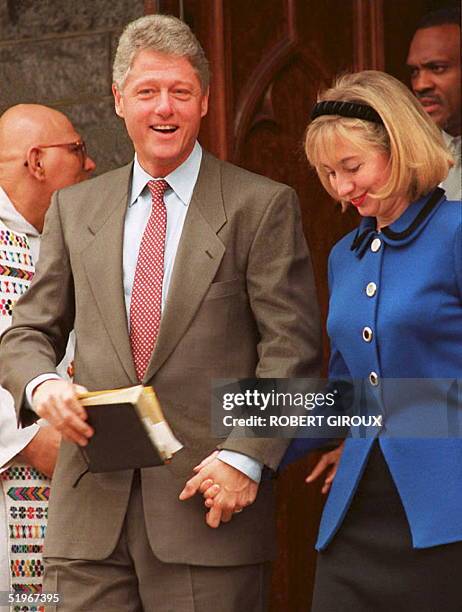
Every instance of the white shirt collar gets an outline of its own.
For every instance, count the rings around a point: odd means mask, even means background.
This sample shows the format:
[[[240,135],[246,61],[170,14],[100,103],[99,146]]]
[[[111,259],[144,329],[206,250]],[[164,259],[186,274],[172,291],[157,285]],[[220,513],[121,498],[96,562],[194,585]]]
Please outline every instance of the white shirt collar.
[[[11,230],[17,233],[26,234],[27,236],[40,237],[38,230],[23,217],[14,206],[5,191],[0,186],[0,220]]]
[[[443,130],[442,129],[442,134],[446,144],[453,154],[460,157],[461,153],[461,136],[452,136]]]
[[[186,160],[172,172],[165,177],[171,188],[185,206],[189,205],[199,172],[202,158],[202,149],[197,140],[192,151]],[[135,153],[133,172],[132,186],[129,206],[133,205],[141,194],[149,181],[157,178],[150,175],[143,169],[139,162]]]

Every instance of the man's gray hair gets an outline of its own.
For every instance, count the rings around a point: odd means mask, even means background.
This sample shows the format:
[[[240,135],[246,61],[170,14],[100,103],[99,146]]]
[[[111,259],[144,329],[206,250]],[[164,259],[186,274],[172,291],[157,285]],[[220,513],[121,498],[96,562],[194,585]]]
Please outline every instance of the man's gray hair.
[[[120,37],[113,65],[113,80],[120,92],[121,91],[129,71],[137,54],[142,50],[149,49],[160,53],[187,58],[196,72],[200,81],[202,91],[205,92],[209,84],[210,77],[208,61],[200,44],[188,25],[176,17],[168,15],[155,14],[142,17],[128,24]]]

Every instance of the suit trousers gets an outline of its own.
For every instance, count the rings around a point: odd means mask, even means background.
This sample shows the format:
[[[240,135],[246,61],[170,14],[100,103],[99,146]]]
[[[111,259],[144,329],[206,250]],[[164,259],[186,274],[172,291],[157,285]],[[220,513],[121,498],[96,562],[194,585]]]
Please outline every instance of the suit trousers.
[[[209,612],[214,609],[223,612],[263,612],[267,609],[270,574],[270,563],[239,566],[211,567],[164,563],[154,555],[149,544],[144,520],[142,494],[139,470],[136,469],[126,517],[119,541],[113,553],[102,561],[45,558],[44,593],[60,593],[60,602],[56,612],[149,612]]]

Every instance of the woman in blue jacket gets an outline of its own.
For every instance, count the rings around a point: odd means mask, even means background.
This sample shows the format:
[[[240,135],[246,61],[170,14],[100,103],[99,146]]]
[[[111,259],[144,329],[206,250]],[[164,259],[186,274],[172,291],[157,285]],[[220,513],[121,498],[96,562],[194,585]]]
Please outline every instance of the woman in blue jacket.
[[[361,390],[366,406],[383,415],[384,427],[373,436],[347,438],[322,518],[317,548],[319,552],[313,612],[373,612],[384,611],[454,612],[462,610],[462,440],[458,436],[457,379],[462,378],[462,203],[448,200],[438,185],[445,177],[452,162],[438,129],[406,87],[394,78],[376,70],[342,76],[332,88],[321,94],[306,133],[306,153],[327,191],[344,206],[354,205],[362,218],[359,229],[345,236],[334,248],[329,259],[330,304],[327,329],[331,340],[330,378],[362,380]],[[455,419],[448,413],[448,403],[456,401]]]

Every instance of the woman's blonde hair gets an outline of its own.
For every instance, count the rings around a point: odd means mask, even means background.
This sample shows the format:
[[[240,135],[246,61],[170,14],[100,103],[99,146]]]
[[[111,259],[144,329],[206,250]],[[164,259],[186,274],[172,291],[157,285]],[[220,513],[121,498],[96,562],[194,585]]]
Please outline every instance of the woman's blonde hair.
[[[379,71],[369,70],[338,77],[332,87],[319,95],[318,102],[327,100],[353,102],[370,106],[379,114],[384,125],[365,120],[335,115],[323,115],[316,118],[308,125],[305,136],[305,150],[308,160],[315,168],[324,187],[334,199],[338,199],[320,162],[321,157],[332,160],[338,138],[349,143],[363,151],[373,148],[387,153],[390,158],[390,176],[381,190],[373,195],[382,200],[396,194],[412,201],[429,192],[445,178],[454,161],[445,144],[439,129],[407,87],[391,75]],[[343,209],[349,203],[342,201]]]

